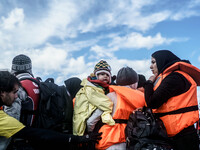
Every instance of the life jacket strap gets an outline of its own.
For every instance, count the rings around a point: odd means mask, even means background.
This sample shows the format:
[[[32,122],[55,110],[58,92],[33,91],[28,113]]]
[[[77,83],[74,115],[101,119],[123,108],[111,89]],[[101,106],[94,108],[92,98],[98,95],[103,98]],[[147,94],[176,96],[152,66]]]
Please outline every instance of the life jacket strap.
[[[167,115],[171,115],[184,113],[194,111],[199,110],[198,105],[194,105],[196,106],[192,106],[181,108],[177,110],[172,111],[163,113],[153,113],[158,117],[162,117]]]
[[[126,119],[114,119],[115,123],[123,123],[127,124],[128,120]]]

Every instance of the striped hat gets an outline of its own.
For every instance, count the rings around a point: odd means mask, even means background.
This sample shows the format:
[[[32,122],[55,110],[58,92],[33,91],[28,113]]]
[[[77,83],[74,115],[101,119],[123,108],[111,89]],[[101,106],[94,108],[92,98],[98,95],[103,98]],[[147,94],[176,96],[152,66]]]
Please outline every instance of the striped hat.
[[[32,64],[31,60],[28,56],[21,54],[16,56],[13,58],[12,64],[11,73],[26,72],[30,73],[31,75],[32,73]]]
[[[106,61],[102,60],[96,64],[94,69],[94,73],[97,78],[97,76],[98,74],[103,72],[108,74],[110,78],[110,83],[111,81],[111,67],[110,66]]]

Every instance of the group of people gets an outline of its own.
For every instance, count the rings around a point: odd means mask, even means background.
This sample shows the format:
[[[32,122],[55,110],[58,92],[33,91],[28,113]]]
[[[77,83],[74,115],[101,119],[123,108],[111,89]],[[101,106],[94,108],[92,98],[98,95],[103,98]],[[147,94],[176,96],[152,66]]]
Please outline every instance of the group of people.
[[[73,100],[73,109],[72,124],[73,134],[65,134],[50,130],[28,127],[20,122],[21,101],[25,99],[28,95],[21,85],[19,79],[25,76],[29,78],[33,78],[31,61],[29,57],[22,54],[17,56],[13,59],[11,73],[7,71],[0,71],[0,106],[4,106],[0,111],[0,149],[6,149],[9,144],[11,137],[15,137],[28,140],[30,145],[34,145],[36,149],[64,149],[78,145],[76,148],[82,149],[87,148],[87,149],[112,150],[121,150],[126,149],[126,141],[125,130],[129,115],[136,110],[145,106],[151,108],[153,112],[159,115],[165,126],[168,136],[171,140],[171,144],[175,150],[199,150],[199,139],[194,125],[199,119],[199,115],[197,95],[197,88],[200,84],[200,70],[194,66],[187,60],[183,60],[178,57],[169,50],[158,50],[152,54],[150,68],[153,74],[147,81],[143,75],[139,75],[132,67],[124,67],[119,70],[116,76],[116,82],[111,73],[111,67],[106,61],[102,60],[95,65],[94,70],[88,77],[82,80],[78,79],[66,80],[66,89]]]

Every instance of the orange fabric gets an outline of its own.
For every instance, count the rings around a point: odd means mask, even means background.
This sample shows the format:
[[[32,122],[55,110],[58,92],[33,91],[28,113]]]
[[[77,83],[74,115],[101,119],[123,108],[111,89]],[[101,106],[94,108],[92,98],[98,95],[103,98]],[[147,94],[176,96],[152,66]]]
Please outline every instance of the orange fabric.
[[[183,75],[191,84],[191,86],[189,90],[177,96],[171,98],[165,103],[160,107],[157,109],[153,109],[154,113],[161,113],[168,112],[180,109],[181,108],[198,105],[197,96],[197,85],[196,83],[191,76],[186,73],[182,71],[174,71]],[[161,117],[161,119],[163,122],[166,128],[169,137],[175,136],[178,133],[185,128],[190,126],[192,125],[199,120],[199,114],[198,110],[194,111],[179,114],[169,115],[168,115]],[[176,64],[166,69],[163,73],[159,75],[157,79],[156,84],[154,87],[154,90],[156,90],[159,86],[164,78],[172,72],[170,71],[173,71],[172,67],[176,68]],[[189,65],[185,68],[189,67],[193,67]],[[192,70],[192,68],[189,69]]]
[[[73,107],[74,109],[75,99],[75,98],[73,98]]]
[[[184,72],[190,75],[190,78],[191,76],[196,83],[198,87],[199,85],[200,87],[200,77],[199,79],[200,75],[200,69],[199,69],[196,67],[192,65],[185,62],[177,62],[175,63],[168,68],[166,69],[165,70],[163,73],[164,74],[168,72],[171,72],[175,70],[179,70]]]
[[[124,119],[128,120],[128,119],[130,115],[136,108],[143,107],[145,103],[144,95],[145,94],[140,91],[131,89],[126,87],[120,86],[115,86],[113,85],[109,87],[110,92],[115,92],[117,95],[117,101],[116,108],[115,112],[113,116],[113,119]],[[126,124],[120,123],[116,123],[114,126],[104,125],[100,128],[99,132],[102,132],[102,138],[99,142],[99,144],[96,144],[96,149],[105,149],[115,144],[119,143],[126,142],[125,135],[125,130]]]

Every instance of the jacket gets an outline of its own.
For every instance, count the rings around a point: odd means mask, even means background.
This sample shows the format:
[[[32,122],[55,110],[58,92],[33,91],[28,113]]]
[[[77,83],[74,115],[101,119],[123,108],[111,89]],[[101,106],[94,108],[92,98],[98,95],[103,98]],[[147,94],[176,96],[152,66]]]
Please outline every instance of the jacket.
[[[177,62],[172,65],[164,70],[157,78],[157,79],[154,84],[154,91],[158,88],[162,81],[172,72],[176,72],[182,75],[189,81],[191,85],[189,89],[185,92],[176,96],[171,97],[171,98],[159,108],[152,110],[159,115],[165,126],[169,137],[175,136],[177,134],[185,128],[186,128],[192,125],[199,120],[198,104],[197,97],[197,84],[199,84],[198,74],[200,73],[200,70],[190,64],[183,62]]]
[[[17,119],[18,120],[20,120],[21,110],[22,101],[25,101],[27,97],[28,96],[26,91],[21,87],[20,87],[18,91],[18,98],[16,98],[14,102],[11,106],[7,107],[9,106],[4,106],[4,111],[9,115]],[[32,78],[33,76],[28,73],[23,73],[19,74],[16,76],[18,79],[25,78]]]
[[[100,128],[99,132],[102,132],[102,138],[99,142],[99,144],[96,144],[96,148],[99,149],[106,149],[111,146],[115,144],[120,143],[126,142],[125,136],[125,132],[126,122],[128,120],[129,116],[136,108],[143,107],[145,103],[144,95],[145,94],[140,91],[132,89],[127,87],[121,86],[114,86],[114,85],[109,87],[110,92],[112,92],[116,93],[117,102],[115,108],[113,115],[113,119],[114,119],[116,123],[114,126],[104,125]]]
[[[111,100],[105,95],[103,89],[97,87],[90,82],[86,79],[82,79],[84,80],[81,82],[82,87],[77,94],[75,98],[76,98],[74,106],[73,121],[73,134],[76,135],[83,135],[85,131],[86,127],[86,121],[97,108],[98,108],[103,111],[103,114],[101,116],[103,122],[108,124],[110,125],[114,125],[115,123],[111,115],[113,104]]]

